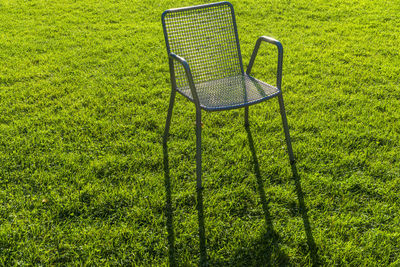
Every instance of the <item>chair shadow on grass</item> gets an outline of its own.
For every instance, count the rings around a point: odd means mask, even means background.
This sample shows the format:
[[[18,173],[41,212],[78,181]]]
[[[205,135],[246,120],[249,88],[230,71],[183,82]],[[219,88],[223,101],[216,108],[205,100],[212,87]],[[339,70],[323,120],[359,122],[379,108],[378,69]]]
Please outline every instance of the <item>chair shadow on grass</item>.
[[[166,142],[163,145],[164,174],[165,181],[166,197],[166,204],[165,208],[166,218],[166,223],[168,235],[168,246],[169,262],[169,266],[180,266],[177,263],[175,251],[175,235],[173,225],[173,212],[171,192],[171,181],[170,176],[169,167],[168,146]],[[204,235],[200,235],[200,266],[207,266],[207,258],[205,246],[205,240]],[[199,228],[204,232],[204,220],[203,205],[197,205],[198,212],[199,216]],[[197,198],[198,202],[202,203],[202,192],[201,190],[197,192]]]
[[[163,145],[164,172],[166,195],[166,205],[165,209],[166,215],[166,223],[168,235],[168,242],[169,266],[177,266],[176,262],[175,251],[175,239],[173,225],[173,213],[171,193],[171,185],[169,168],[168,147],[166,141]]]
[[[201,258],[200,265],[231,265],[240,266],[244,265],[259,266],[274,266],[279,265],[281,266],[290,265],[289,257],[282,252],[279,247],[279,235],[275,232],[269,210],[259,165],[252,135],[249,126],[245,126],[249,141],[249,147],[252,155],[254,170],[257,181],[257,186],[261,201],[262,206],[264,213],[266,226],[260,237],[252,242],[248,248],[242,248],[235,252],[231,259],[224,262],[214,262],[210,258],[206,263],[206,251],[200,251]],[[166,195],[166,223],[168,235],[168,244],[169,266],[177,266],[175,251],[175,237],[173,225],[173,213],[171,193],[171,185],[169,168],[168,147],[166,143],[163,144],[164,167],[164,172]],[[307,243],[313,266],[319,266],[320,262],[317,251],[317,247],[313,237],[301,186],[300,180],[295,163],[292,163],[292,172],[299,204],[299,209],[302,217],[307,239]],[[204,229],[204,218],[199,218],[199,227]],[[203,206],[197,206],[200,216],[203,217]],[[202,197],[200,190],[197,197]],[[206,241],[200,239],[200,243]]]
[[[277,248],[277,241],[278,241],[275,237],[279,237],[274,231],[269,211],[259,165],[252,135],[249,126],[246,126],[246,130],[248,135],[249,142],[249,146],[252,154],[254,170],[256,177],[263,210],[264,210],[265,216],[266,225],[267,229],[266,234],[267,239],[262,240],[262,242],[270,243],[272,244],[264,247],[270,251]],[[310,223],[308,218],[306,205],[304,199],[304,195],[301,187],[300,178],[298,174],[296,164],[292,163],[291,165],[293,177],[295,184],[295,188],[299,203],[299,208],[303,221],[305,231],[307,239],[307,243],[311,259],[312,265],[315,266],[319,266],[320,262],[317,251],[317,247],[313,238]],[[288,265],[289,263],[287,258],[283,258],[279,253],[276,257],[277,262],[271,262],[271,257],[269,256],[268,262],[264,262],[264,264],[283,265]],[[265,251],[266,254],[271,253],[266,251]]]

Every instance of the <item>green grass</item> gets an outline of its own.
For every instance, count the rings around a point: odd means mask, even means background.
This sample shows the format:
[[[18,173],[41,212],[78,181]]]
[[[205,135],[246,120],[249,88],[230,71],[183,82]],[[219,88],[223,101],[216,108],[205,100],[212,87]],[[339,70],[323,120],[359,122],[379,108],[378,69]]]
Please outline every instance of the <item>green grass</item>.
[[[323,265],[396,266],[400,264],[400,119],[400,6],[397,1],[337,0],[333,1],[277,0],[260,2],[232,0],[236,13],[243,58],[246,67],[257,37],[261,35],[271,36],[281,41],[285,49],[283,84],[284,95],[300,183],[293,178],[287,155],[277,101],[273,100],[250,108],[251,131],[260,171],[255,170],[247,132],[243,126],[243,110],[204,114],[203,145],[204,209],[208,254],[211,265],[257,265],[261,264],[310,265],[317,259]],[[26,1],[2,0],[0,7],[0,265],[168,265],[168,255],[162,139],[170,89],[168,67],[160,17],[164,9],[203,3],[208,1]],[[185,98],[177,96],[169,142],[169,151],[176,260],[182,265],[197,265],[199,260],[195,182],[195,153],[194,108]],[[256,77],[274,83],[275,48],[263,45],[253,70]],[[309,253],[310,237],[318,247],[317,258]],[[257,177],[262,179],[266,200],[264,209]],[[307,210],[302,209],[302,196]]]

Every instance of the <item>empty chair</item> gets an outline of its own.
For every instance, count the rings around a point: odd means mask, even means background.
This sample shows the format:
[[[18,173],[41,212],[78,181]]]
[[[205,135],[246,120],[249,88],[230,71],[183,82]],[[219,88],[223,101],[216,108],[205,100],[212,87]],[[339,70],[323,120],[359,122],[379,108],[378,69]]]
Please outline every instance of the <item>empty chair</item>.
[[[166,10],[162,15],[162,23],[169,60],[170,76],[172,87],[168,112],[163,140],[164,148],[166,147],[172,113],[176,92],[178,92],[194,103],[196,114],[196,161],[197,193],[199,209],[199,223],[201,262],[206,259],[205,238],[202,209],[201,150],[201,111],[220,111],[239,108],[244,108],[244,122],[247,127],[249,123],[249,106],[276,97],[278,98],[290,162],[294,164],[294,159],[286,117],[281,88],[283,48],[280,42],[272,38],[262,36],[257,41],[246,71],[244,71],[233,7],[229,2],[215,3],[183,8]],[[251,70],[261,43],[263,41],[276,46],[278,51],[277,81],[275,87],[250,76]]]

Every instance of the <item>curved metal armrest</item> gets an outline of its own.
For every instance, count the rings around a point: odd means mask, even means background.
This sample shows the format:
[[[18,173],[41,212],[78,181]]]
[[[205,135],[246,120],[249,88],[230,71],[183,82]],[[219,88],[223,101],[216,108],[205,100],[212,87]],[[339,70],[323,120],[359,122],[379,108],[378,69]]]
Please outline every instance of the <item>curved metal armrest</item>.
[[[254,49],[248,66],[246,72],[249,76],[251,71],[251,70],[258,52],[258,50],[262,41],[264,41],[271,44],[276,45],[278,49],[278,56],[277,77],[277,85],[276,85],[279,90],[281,90],[282,71],[283,51],[283,47],[281,43],[277,40],[273,38],[265,36],[260,36],[257,41]]]
[[[197,93],[193,79],[190,68],[188,63],[184,58],[177,55],[173,53],[169,53],[169,61],[170,67],[171,81],[173,84],[173,88],[176,89],[175,72],[174,73],[173,60],[174,60],[178,61],[184,68],[189,85],[195,104],[199,106],[199,100],[197,94]]]
[[[189,65],[186,60],[182,57],[180,57],[180,56],[173,53],[169,53],[169,58],[172,59],[176,60],[177,61],[183,65],[185,69],[185,71],[189,71],[190,73],[190,69]]]

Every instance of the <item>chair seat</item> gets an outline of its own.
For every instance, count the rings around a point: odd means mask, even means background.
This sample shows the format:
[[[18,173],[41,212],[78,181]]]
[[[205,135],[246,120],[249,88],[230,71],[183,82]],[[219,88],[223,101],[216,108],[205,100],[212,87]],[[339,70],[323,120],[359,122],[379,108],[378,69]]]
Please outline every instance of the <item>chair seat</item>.
[[[225,110],[248,106],[271,98],[279,94],[280,90],[275,87],[265,83],[246,74],[244,74],[206,82],[195,84],[201,108],[208,111]],[[193,98],[189,86],[179,87],[176,89],[193,102]]]

